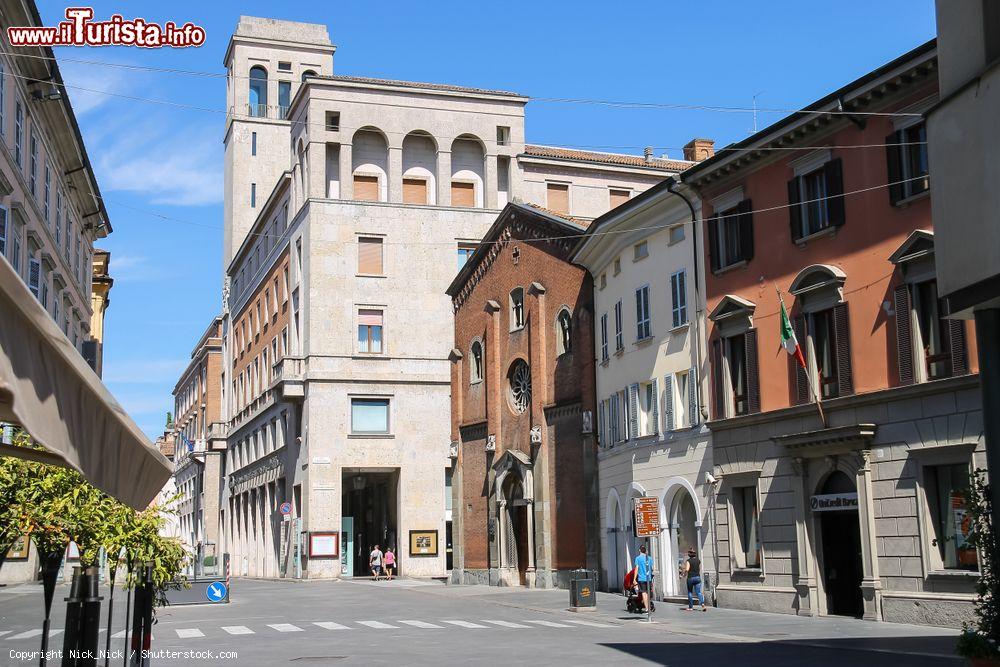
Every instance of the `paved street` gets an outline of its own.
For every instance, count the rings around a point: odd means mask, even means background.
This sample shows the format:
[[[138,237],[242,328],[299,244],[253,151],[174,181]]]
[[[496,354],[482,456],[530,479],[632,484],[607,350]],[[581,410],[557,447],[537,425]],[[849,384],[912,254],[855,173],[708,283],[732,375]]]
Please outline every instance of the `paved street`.
[[[307,664],[391,664],[432,665],[503,661],[507,664],[596,664],[619,663],[677,665],[686,663],[721,664],[737,659],[740,665],[841,665],[845,663],[918,666],[961,663],[952,656],[954,630],[837,619],[815,619],[718,609],[703,613],[683,613],[674,605],[661,604],[652,624],[622,611],[621,597],[601,594],[597,613],[578,614],[566,611],[566,591],[527,591],[478,587],[452,587],[422,581],[301,583],[234,580],[232,604],[215,606],[177,606],[160,610],[154,634],[154,665],[238,664],[243,665]],[[25,585],[0,589],[0,665],[37,664],[37,655],[26,659],[17,653],[38,650],[41,601],[41,586]],[[64,590],[58,590],[54,607],[52,648],[60,649]],[[123,625],[123,597],[116,593],[116,635]],[[123,640],[113,634],[112,650],[123,648]]]

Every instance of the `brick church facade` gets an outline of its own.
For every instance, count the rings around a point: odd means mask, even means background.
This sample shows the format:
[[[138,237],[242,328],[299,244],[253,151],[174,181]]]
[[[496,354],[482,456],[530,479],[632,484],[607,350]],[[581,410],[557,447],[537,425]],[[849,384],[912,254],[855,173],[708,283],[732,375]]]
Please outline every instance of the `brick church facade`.
[[[536,207],[511,203],[500,214],[487,235],[448,289],[455,311],[455,348],[451,354],[454,566],[451,579],[458,583],[486,583],[544,588],[566,586],[572,569],[597,567],[599,546],[596,500],[596,445],[594,431],[593,282],[586,270],[569,262],[570,252],[586,224]]]

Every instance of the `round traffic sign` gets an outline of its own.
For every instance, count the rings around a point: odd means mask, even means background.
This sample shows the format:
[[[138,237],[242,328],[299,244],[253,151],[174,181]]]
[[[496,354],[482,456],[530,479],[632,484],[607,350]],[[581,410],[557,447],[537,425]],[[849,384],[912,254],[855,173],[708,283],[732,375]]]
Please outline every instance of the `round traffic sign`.
[[[211,582],[206,589],[206,597],[211,602],[219,602],[223,601],[227,598],[228,592],[226,584],[222,582]]]
[[[286,515],[290,514],[292,510],[292,506],[290,502],[285,502],[280,505],[279,510],[282,515]]]

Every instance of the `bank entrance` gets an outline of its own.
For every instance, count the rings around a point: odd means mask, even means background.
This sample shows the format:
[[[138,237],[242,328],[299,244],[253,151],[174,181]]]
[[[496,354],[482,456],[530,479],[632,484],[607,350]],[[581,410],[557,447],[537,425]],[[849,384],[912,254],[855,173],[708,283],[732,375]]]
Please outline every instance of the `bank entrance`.
[[[811,504],[820,532],[822,551],[821,566],[827,605],[827,614],[857,617],[862,616],[864,611],[861,585],[863,577],[862,551],[856,486],[847,474],[839,470],[831,473],[826,479]]]
[[[342,481],[342,567],[342,576],[370,576],[369,554],[376,543],[383,552],[390,546],[396,555],[397,567],[399,563],[398,514],[398,470],[344,469]]]

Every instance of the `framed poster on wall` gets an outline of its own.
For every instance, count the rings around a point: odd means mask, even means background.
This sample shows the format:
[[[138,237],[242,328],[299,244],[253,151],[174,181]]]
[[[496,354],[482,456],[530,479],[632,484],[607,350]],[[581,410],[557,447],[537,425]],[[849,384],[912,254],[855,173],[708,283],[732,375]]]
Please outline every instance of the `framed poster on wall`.
[[[309,558],[340,558],[340,534],[337,532],[313,532],[309,534],[309,548],[308,552]]]
[[[409,556],[438,556],[438,531],[436,530],[409,530]]]
[[[27,559],[29,555],[30,543],[29,535],[25,534],[18,537],[7,552],[6,560],[22,560]]]

